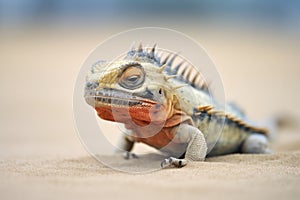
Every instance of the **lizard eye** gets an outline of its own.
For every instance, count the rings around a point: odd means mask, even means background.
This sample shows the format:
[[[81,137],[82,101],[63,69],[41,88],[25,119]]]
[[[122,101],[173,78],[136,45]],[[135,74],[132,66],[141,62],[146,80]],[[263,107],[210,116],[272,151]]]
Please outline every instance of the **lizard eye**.
[[[127,67],[123,72],[119,80],[119,84],[123,87],[127,89],[135,89],[139,87],[143,84],[145,78],[145,74],[140,64],[135,64]]]

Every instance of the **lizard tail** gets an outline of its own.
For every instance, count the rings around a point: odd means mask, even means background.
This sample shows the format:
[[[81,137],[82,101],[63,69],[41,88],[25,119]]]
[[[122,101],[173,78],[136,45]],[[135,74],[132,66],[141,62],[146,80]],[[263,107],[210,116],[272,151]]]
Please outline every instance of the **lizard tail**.
[[[285,129],[292,129],[297,128],[298,122],[297,118],[291,114],[282,114],[278,115],[274,115],[273,117],[267,119],[264,124],[268,128],[269,132],[269,133],[268,137],[270,141],[274,141],[276,139],[278,132],[279,131]]]

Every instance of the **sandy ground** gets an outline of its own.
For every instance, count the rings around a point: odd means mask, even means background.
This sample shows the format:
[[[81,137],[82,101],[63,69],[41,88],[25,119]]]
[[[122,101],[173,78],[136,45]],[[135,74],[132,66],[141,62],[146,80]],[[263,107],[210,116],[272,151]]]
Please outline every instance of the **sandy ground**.
[[[152,199],[157,198],[172,199],[176,198],[193,199],[299,199],[300,193],[300,136],[298,126],[281,130],[272,146],[275,152],[271,155],[242,155],[238,154],[211,158],[206,162],[192,163],[181,169],[168,169],[137,175],[119,172],[106,167],[88,155],[77,136],[74,126],[72,111],[72,100],[73,86],[81,64],[91,50],[105,38],[118,31],[117,29],[108,31],[96,30],[85,32],[77,30],[55,30],[42,29],[33,31],[1,33],[0,42],[0,64],[1,90],[0,119],[1,123],[0,142],[0,199],[87,199]],[[223,79],[227,97],[238,102],[253,119],[260,120],[278,113],[291,113],[297,121],[300,115],[299,102],[300,42],[298,37],[277,33],[252,30],[242,31],[218,29],[196,30],[189,29],[186,33],[194,37],[205,46],[217,65]],[[144,158],[152,160],[160,160],[159,156],[149,155]],[[121,161],[115,165],[124,165]]]

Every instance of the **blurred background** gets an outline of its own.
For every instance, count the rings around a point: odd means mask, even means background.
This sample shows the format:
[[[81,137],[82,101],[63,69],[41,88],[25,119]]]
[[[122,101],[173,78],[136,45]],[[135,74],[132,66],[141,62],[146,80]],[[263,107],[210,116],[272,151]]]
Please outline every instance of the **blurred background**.
[[[3,150],[0,155],[6,157],[14,155],[41,154],[74,154],[74,151],[83,152],[75,132],[72,116],[72,96],[74,84],[81,65],[90,52],[94,48],[102,41],[114,34],[132,28],[148,26],[157,26],[174,29],[191,36],[205,48],[214,61],[223,79],[227,99],[237,101],[253,119],[260,120],[278,113],[285,112],[300,115],[298,103],[300,99],[299,90],[300,55],[300,2],[296,0],[287,1],[281,0],[267,0],[263,1],[253,0],[240,1],[234,0],[225,1],[213,0],[197,0],[178,1],[168,0],[160,1],[156,0],[146,1],[130,0],[126,1],[116,0],[82,0],[0,0],[0,56],[1,98],[0,111],[1,125],[0,144]]]
[[[298,29],[300,21],[299,6],[300,3],[296,0],[291,0],[287,2],[282,0],[266,0],[262,1],[254,0],[239,1],[235,0],[224,1],[216,0],[202,0],[198,1],[194,0],[180,1],[167,0],[161,1],[156,0],[150,1],[146,1],[130,0],[126,1],[116,0],[88,0],[84,1],[76,0],[28,0],[24,1],[20,0],[1,0],[1,23],[2,27],[24,27],[40,25],[83,26],[83,25],[90,26],[97,28],[101,26],[113,25],[113,23],[123,23],[127,25],[139,26],[151,23],[154,25],[158,23],[164,25],[164,23],[176,24],[180,23],[194,25],[217,23],[224,23],[225,26],[231,25],[238,26],[244,25],[249,27],[249,25],[273,28],[292,30]]]
[[[74,83],[81,64],[93,48],[113,34],[132,28],[148,26],[158,26],[174,29],[189,35],[204,46],[214,61],[223,79],[227,98],[238,102],[252,118],[260,120],[279,112],[291,112],[299,115],[298,103],[300,99],[299,95],[300,49],[300,1],[271,0],[261,1],[253,0],[241,1],[231,0],[226,2],[217,0],[159,1],[154,0],[150,1],[90,0],[83,1],[79,0],[0,0],[0,36],[1,116],[1,135],[0,144],[5,150],[0,152],[2,156],[25,154],[64,153],[73,155],[75,151],[82,151],[75,132],[72,116],[72,95]],[[54,151],[50,143],[57,146]]]
[[[299,104],[300,68],[300,1],[296,0],[226,0],[188,0],[184,1],[162,0],[141,1],[137,0],[98,0],[0,0],[0,104],[0,151],[1,167],[6,166],[6,160],[17,159],[12,163],[20,163],[21,169],[16,169],[12,167],[2,168],[1,188],[7,196],[14,195],[13,187],[3,187],[8,172],[22,171],[22,160],[29,160],[33,158],[68,157],[76,158],[87,155],[76,134],[72,111],[72,98],[75,80],[83,62],[90,52],[102,41],[114,34],[128,29],[149,26],[156,26],[174,29],[190,36],[202,45],[214,61],[222,77],[227,99],[237,102],[253,120],[261,120],[283,114],[292,114],[298,121],[300,114]],[[279,134],[274,149],[279,152],[299,150],[300,138],[298,131],[287,131],[283,134]],[[29,174],[38,169],[43,170],[43,162],[38,162],[37,166],[26,165],[30,168],[24,174]],[[21,177],[19,188],[27,184]],[[40,189],[41,196],[49,189]],[[75,191],[69,188],[69,194]]]

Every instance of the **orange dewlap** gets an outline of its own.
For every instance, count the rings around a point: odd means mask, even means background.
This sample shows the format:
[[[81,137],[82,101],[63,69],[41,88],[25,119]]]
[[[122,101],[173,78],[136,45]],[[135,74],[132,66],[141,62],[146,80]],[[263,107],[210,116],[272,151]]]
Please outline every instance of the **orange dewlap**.
[[[151,109],[153,113],[154,112],[155,112],[153,108],[155,106],[151,105],[146,105],[148,106],[141,106],[115,107],[107,106],[95,107],[96,110],[99,117],[105,120],[114,121],[124,123],[131,119],[133,120],[135,119],[140,120],[151,123],[150,112]],[[158,110],[155,111],[158,113]],[[152,121],[154,120],[156,119],[152,119]]]
[[[163,119],[160,117],[152,119],[152,123],[150,117],[150,109],[152,113],[157,112],[159,116],[159,108],[154,105],[150,105],[146,107],[144,106],[133,106],[124,108],[120,107],[115,107],[113,108],[109,106],[104,106],[95,108],[99,117],[105,120],[115,121],[119,122],[124,123],[126,128],[133,130],[134,133],[133,136],[137,142],[142,142],[156,148],[160,148],[164,147],[170,143],[174,137],[174,136],[171,130],[173,127],[179,124],[184,120],[180,113],[174,115],[168,119]],[[147,134],[142,132],[146,130],[142,128],[146,126],[151,123],[151,127],[149,127],[154,129],[160,127],[158,132],[146,138]]]

